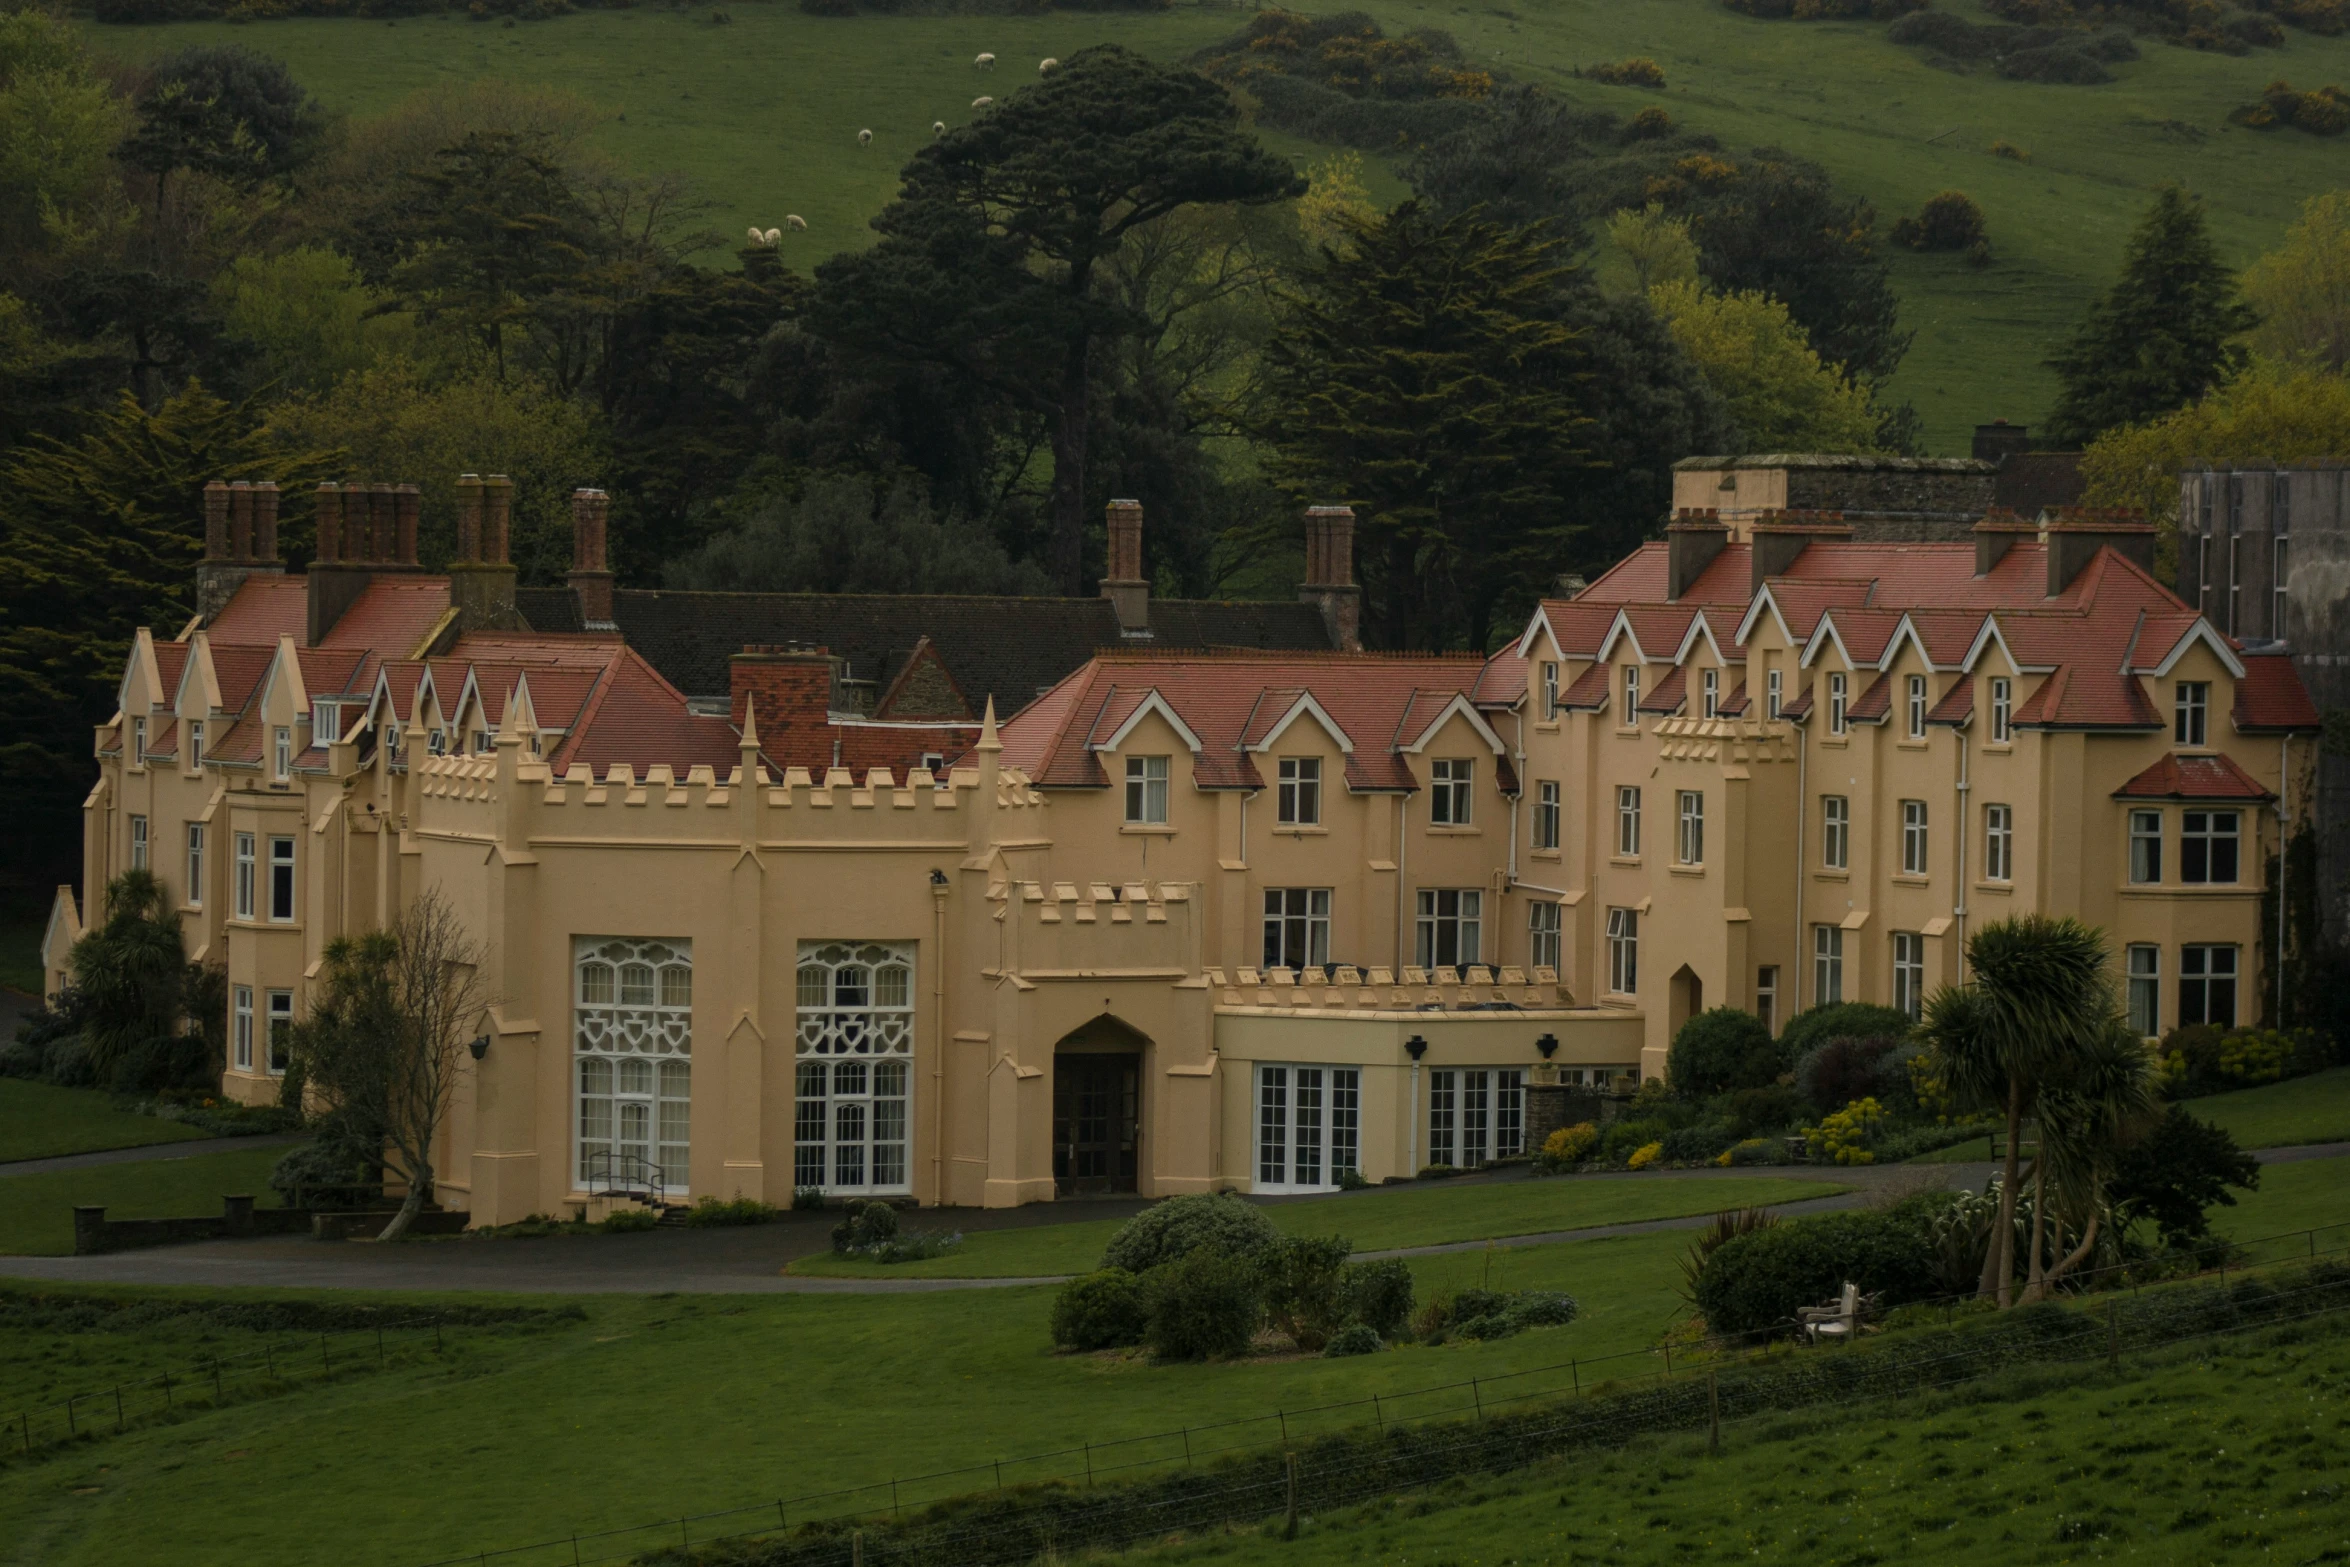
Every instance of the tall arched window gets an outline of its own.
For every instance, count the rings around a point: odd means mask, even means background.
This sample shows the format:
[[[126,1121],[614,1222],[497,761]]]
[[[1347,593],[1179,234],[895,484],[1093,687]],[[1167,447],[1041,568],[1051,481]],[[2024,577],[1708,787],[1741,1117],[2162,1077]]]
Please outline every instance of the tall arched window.
[[[801,945],[798,967],[795,1147],[795,1186],[851,1193],[902,1193],[910,1190],[910,1151],[914,948],[909,944],[810,942]]]
[[[644,1167],[657,1172],[667,1198],[683,1195],[689,1186],[692,972],[690,942],[617,938],[580,938],[575,941],[575,1054],[576,1132],[575,1181],[626,1185]]]

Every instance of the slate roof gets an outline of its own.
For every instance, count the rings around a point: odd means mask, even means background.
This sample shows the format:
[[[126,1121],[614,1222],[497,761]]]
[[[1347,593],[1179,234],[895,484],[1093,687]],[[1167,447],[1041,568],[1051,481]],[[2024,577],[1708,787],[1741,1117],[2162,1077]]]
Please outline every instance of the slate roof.
[[[848,660],[848,677],[882,690],[893,681],[919,641],[926,636],[942,658],[958,691],[981,711],[992,698],[1001,719],[1024,709],[1100,650],[1137,645],[1121,635],[1114,609],[1106,599],[925,595],[833,595],[620,590],[614,616],[623,635],[672,685],[696,698],[728,693],[728,657],[751,645],[821,647]],[[1151,602],[1152,646],[1163,648],[1247,648],[1327,650],[1327,633],[1318,609],[1306,603],[1155,600]]]
[[[544,632],[580,632],[586,630],[576,592],[568,587],[517,587],[514,595],[517,610],[533,630]]]

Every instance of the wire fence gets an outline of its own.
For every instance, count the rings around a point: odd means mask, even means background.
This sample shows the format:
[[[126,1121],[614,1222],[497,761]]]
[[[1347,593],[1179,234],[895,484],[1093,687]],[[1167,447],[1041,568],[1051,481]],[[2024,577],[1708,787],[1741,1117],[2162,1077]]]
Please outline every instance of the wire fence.
[[[1611,1354],[1056,1450],[446,1558],[426,1567],[584,1567],[643,1559],[798,1567],[1025,1563],[1047,1552],[1115,1548],[1282,1511],[1343,1506],[1461,1474],[1505,1469],[1574,1448],[1815,1403],[1946,1386],[2021,1364],[2079,1357],[2083,1343],[2110,1355],[2277,1320],[2267,1301],[2300,1300],[2333,1311],[2350,1303],[2349,1223],[2240,1242],[2210,1270],[2163,1277],[2136,1263],[2074,1275],[2085,1289],[2040,1312],[1986,1314],[1971,1297],[1952,1296],[1904,1308],[1904,1319],[1927,1324],[1939,1312],[1945,1333],[1873,1344],[1867,1350],[1797,1349],[1789,1333],[1760,1344],[1716,1337]],[[2270,1272],[2296,1263],[2312,1270],[2307,1284],[2281,1293],[2263,1282]]]
[[[22,1460],[68,1442],[120,1434],[131,1428],[197,1410],[291,1390],[294,1386],[377,1370],[445,1351],[441,1324],[416,1327],[382,1327],[265,1337],[258,1349],[236,1354],[209,1354],[186,1363],[177,1373],[169,1371],[47,1401],[17,1411],[0,1430],[0,1457]]]

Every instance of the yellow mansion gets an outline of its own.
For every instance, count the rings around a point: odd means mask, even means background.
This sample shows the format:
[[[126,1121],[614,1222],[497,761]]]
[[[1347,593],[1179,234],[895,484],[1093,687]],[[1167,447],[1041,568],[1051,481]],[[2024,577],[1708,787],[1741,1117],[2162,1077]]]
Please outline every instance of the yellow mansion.
[[[1824,999],[1916,1003],[1958,973],[1968,923],[2030,908],[2079,913],[2112,931],[2140,1028],[2256,1016],[2262,866],[2305,792],[2316,717],[2286,657],[2248,654],[2151,579],[2144,526],[2107,517],[1986,520],[1970,544],[1855,544],[1832,519],[1769,512],[1731,527],[1692,513],[1573,599],[1542,604],[1517,644],[1494,658],[1117,645],[1095,653],[1003,720],[870,718],[842,703],[839,660],[820,649],[752,645],[733,654],[725,704],[685,696],[592,609],[573,633],[531,631],[506,566],[500,481],[460,484],[459,560],[437,575],[415,566],[414,507],[385,486],[322,499],[320,562],[291,575],[274,560],[274,491],[212,494],[201,614],[168,640],[140,634],[87,804],[84,898],[132,865],[156,872],[178,899],[190,952],[229,971],[229,1093],[265,1100],[326,945],[438,887],[486,944],[492,1010],[448,1128],[437,1197],[488,1224],[579,1205],[620,1166],[653,1172],[665,1197],[865,1193],[998,1207],[1086,1191],[1311,1190],[1520,1153],[1534,1086],[1658,1074],[1673,1027],[1700,1007],[1732,1002],[1779,1021]],[[1352,638],[1351,513],[1316,509],[1305,593]],[[600,496],[581,492],[574,591],[608,606]],[[46,948],[53,983],[91,910],[62,888]]]

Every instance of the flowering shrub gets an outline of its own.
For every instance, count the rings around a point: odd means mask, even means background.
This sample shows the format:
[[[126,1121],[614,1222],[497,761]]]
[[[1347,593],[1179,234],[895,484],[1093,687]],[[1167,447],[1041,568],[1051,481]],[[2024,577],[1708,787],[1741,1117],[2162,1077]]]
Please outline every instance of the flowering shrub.
[[[1816,1161],[1852,1165],[1874,1163],[1875,1156],[1866,1145],[1884,1128],[1889,1117],[1875,1098],[1863,1098],[1826,1117],[1818,1126],[1806,1128],[1804,1134],[1811,1157]]]
[[[1723,1151],[1713,1161],[1719,1168],[1784,1162],[1784,1155],[1777,1140],[1757,1137],[1744,1140]]]
[[[2174,1030],[2157,1046],[2157,1075],[2164,1096],[2177,1099],[2267,1084],[2319,1070],[2330,1063],[2333,1053],[2324,1037],[2309,1030],[2280,1031],[2249,1028],[2224,1032],[2211,1025],[2188,1025]]]
[[[1599,1132],[1594,1124],[1588,1122],[1560,1128],[1551,1133],[1542,1145],[1540,1157],[1545,1166],[1556,1169],[1576,1165],[1590,1156],[1599,1143]]]
[[[1588,78],[1609,84],[1661,89],[1666,86],[1666,76],[1656,61],[1646,57],[1634,57],[1623,61],[1590,67],[1582,73]]]
[[[1635,1170],[1648,1168],[1660,1161],[1664,1153],[1664,1144],[1660,1141],[1645,1144],[1633,1152],[1627,1162],[1629,1168]]]

